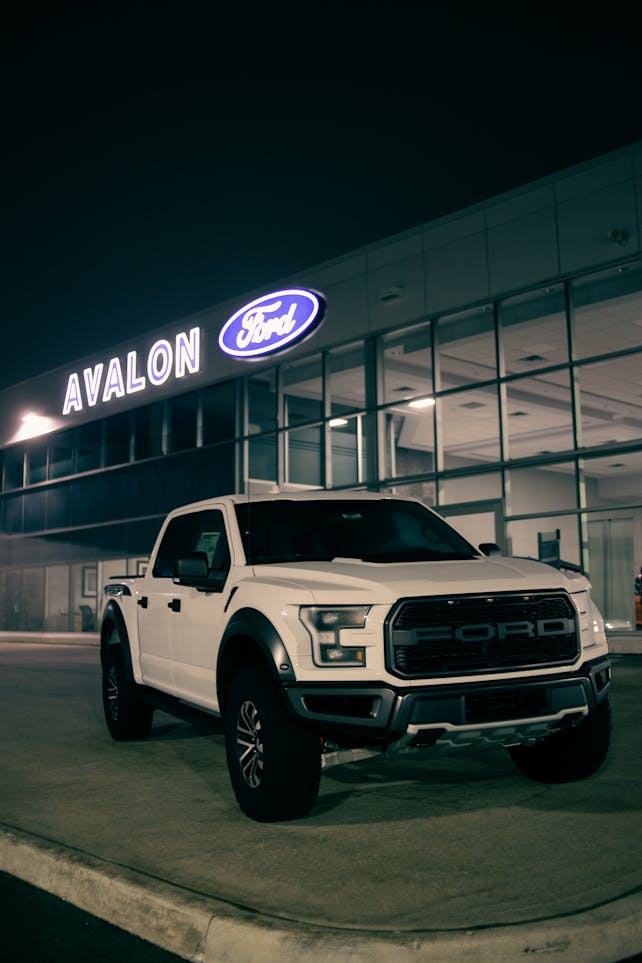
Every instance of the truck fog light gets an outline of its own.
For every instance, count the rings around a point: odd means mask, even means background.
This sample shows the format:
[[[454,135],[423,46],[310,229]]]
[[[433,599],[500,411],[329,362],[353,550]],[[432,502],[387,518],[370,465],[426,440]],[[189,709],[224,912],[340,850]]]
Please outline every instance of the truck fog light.
[[[355,664],[365,664],[365,651],[363,648],[351,647],[349,648],[345,647],[321,644],[319,647],[319,651],[321,662],[328,663]]]

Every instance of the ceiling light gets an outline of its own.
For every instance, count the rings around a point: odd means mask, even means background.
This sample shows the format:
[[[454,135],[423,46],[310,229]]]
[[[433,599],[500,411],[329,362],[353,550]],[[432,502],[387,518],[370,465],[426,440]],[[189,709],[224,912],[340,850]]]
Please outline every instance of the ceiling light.
[[[435,406],[435,399],[431,397],[427,397],[423,398],[419,398],[412,401],[408,402],[408,406],[412,408],[418,409],[422,409],[431,407]]]
[[[334,418],[329,420],[329,426],[332,428],[340,427],[344,426],[348,424],[348,419],[337,417],[339,418]]]
[[[523,356],[517,360],[521,362],[528,363],[542,362],[547,360],[546,358],[538,354],[531,354],[533,355]]]

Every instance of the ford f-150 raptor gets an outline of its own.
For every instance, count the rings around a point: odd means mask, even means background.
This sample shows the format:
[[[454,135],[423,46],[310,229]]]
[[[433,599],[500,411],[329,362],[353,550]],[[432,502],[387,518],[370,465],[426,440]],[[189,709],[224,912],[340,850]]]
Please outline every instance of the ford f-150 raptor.
[[[519,769],[530,778],[551,783],[579,779],[595,773],[606,757],[610,739],[610,665],[603,621],[591,599],[589,582],[580,572],[561,570],[531,559],[506,557],[477,550],[432,510],[411,499],[365,492],[309,492],[286,495],[218,497],[173,510],[164,522],[143,576],[111,579],[105,587],[101,624],[102,689],[106,723],[116,741],[147,737],[155,707],[180,716],[193,709],[219,716],[224,724],[229,775],[240,808],[255,821],[274,821],[307,815],[316,801],[323,766],[375,751],[391,753],[439,744],[468,745],[477,740],[506,747]]]

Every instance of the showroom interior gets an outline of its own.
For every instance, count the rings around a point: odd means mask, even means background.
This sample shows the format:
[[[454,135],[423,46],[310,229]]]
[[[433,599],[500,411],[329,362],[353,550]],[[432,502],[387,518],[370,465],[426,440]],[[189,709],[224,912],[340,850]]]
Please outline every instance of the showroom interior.
[[[642,272],[639,241],[642,211],[642,143],[636,143],[306,270],[157,329],[147,322],[129,342],[68,365],[0,391],[0,632],[96,632],[103,585],[112,576],[141,575],[166,512],[178,505],[234,491],[252,495],[271,490],[360,488],[413,496],[442,513],[474,544],[496,542],[503,554],[531,557],[585,571],[611,632],[640,630],[639,579],[642,555]],[[217,337],[227,318],[257,297],[293,287],[321,293],[326,315],[310,335],[277,353],[246,359],[221,353]]]

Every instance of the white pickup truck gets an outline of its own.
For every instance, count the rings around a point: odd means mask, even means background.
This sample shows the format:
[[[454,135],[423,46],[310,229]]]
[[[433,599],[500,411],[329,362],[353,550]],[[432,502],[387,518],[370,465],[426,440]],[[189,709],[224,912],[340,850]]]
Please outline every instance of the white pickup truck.
[[[373,752],[395,753],[439,744],[468,745],[477,740],[506,747],[517,766],[529,777],[551,783],[579,779],[595,773],[608,754],[610,662],[602,618],[592,601],[586,577],[529,559],[487,555],[472,546],[433,511],[415,500],[362,492],[307,492],[293,495],[225,496],[189,505],[171,512],[162,526],[144,576],[113,579],[105,586],[101,626],[103,698],[107,727],[116,741],[147,737],[155,707],[184,717],[196,710],[221,717],[225,726],[227,760],[233,789],[241,809],[254,820],[273,821],[305,816],[316,803],[322,767]]]

